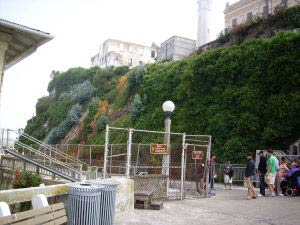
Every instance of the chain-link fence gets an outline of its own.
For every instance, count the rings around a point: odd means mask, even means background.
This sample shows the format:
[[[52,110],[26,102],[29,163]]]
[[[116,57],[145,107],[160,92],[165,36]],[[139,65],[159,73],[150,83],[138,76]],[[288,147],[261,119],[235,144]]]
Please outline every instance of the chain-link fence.
[[[133,178],[135,181],[135,191],[139,191],[153,193],[154,198],[183,199],[187,190],[192,189],[197,190],[196,186],[197,176],[194,166],[202,160],[205,165],[210,153],[210,144],[211,140],[210,136],[192,135],[186,135],[183,133],[178,133],[131,129],[117,128],[107,126],[103,172],[104,176],[121,175]],[[201,154],[201,158],[193,159],[193,152]],[[186,137],[189,137],[188,142],[186,142]],[[193,181],[194,185],[190,185]]]

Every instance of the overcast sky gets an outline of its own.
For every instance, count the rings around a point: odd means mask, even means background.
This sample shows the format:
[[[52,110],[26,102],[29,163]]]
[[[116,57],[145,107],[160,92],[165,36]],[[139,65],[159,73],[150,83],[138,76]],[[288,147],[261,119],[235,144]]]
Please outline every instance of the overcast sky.
[[[27,122],[35,113],[35,106],[37,99],[47,95],[47,86],[50,79],[51,70],[65,71],[69,68],[78,66],[88,68],[90,64],[90,58],[97,53],[100,44],[108,38],[112,38],[146,45],[150,46],[153,41],[159,44],[174,35],[195,39],[197,35],[197,0],[0,0],[0,18],[24,25],[50,33],[56,38],[42,46],[32,55],[5,71],[1,97],[0,116],[0,127],[13,129],[25,127]],[[237,0],[214,0],[213,33],[217,35],[224,27],[224,17],[223,12],[226,2],[233,2]]]

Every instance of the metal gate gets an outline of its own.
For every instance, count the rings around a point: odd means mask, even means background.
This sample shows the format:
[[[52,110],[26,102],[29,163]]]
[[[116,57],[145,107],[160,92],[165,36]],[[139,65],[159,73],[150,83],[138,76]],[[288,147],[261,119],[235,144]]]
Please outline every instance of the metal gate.
[[[145,191],[153,193],[154,198],[161,199],[184,199],[186,193],[190,192],[191,186],[191,182],[196,181],[197,175],[190,168],[192,163],[199,161],[197,160],[192,160],[192,148],[203,152],[203,160],[209,159],[211,138],[210,136],[196,135],[187,135],[184,133],[179,133],[132,129],[133,128],[119,128],[107,126],[106,130],[104,160],[103,173],[104,177],[112,176],[116,175],[129,177],[135,180],[135,191]],[[168,139],[170,144],[164,144]]]
[[[185,159],[184,166],[185,170],[184,175],[184,185],[185,197],[207,196],[208,192],[209,174],[208,172],[209,168],[209,162],[211,151],[211,136],[207,135],[186,135],[185,144]],[[204,165],[203,172],[203,178],[200,178],[197,172],[198,168],[202,164]],[[201,191],[200,182],[204,183]]]

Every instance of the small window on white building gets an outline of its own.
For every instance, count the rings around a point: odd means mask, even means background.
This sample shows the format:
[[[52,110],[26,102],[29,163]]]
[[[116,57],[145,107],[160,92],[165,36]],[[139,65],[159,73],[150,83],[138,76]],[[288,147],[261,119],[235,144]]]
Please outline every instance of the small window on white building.
[[[120,50],[124,50],[124,44],[122,43],[120,43]]]
[[[151,58],[155,58],[155,50],[151,50]]]
[[[269,13],[269,9],[268,5],[267,5],[263,7],[263,15],[268,15]]]
[[[142,66],[143,65],[143,61],[139,61],[139,65]]]
[[[233,28],[237,26],[237,18],[236,18],[232,20],[232,26]]]
[[[251,21],[253,18],[253,13],[251,12],[250,11],[247,15],[247,21]]]

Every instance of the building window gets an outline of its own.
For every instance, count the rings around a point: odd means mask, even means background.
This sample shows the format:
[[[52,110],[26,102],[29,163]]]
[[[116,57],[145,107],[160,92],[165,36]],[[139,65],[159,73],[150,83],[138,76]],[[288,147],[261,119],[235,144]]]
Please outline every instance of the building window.
[[[120,50],[124,50],[124,44],[122,42],[120,45]]]
[[[253,13],[251,12],[247,14],[247,21],[251,21],[253,17]]]
[[[143,65],[143,61],[139,61],[139,65],[142,66]]]
[[[232,20],[232,26],[233,28],[237,26],[237,18],[236,18]]]
[[[293,148],[293,155],[298,155],[298,149],[296,145],[294,145]]]
[[[268,15],[269,13],[269,9],[268,5],[267,5],[263,7],[263,15]]]
[[[281,0],[281,5],[282,5],[286,6],[287,4],[287,0]]]
[[[155,51],[153,49],[151,52],[151,58],[155,58]]]

